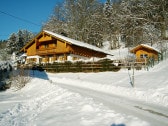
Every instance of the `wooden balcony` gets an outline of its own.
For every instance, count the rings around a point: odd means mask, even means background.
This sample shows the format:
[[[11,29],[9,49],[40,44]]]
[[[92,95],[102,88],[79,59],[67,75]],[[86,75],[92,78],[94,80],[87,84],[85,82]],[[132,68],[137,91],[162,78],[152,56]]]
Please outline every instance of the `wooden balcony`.
[[[45,49],[37,49],[36,52],[37,55],[45,55],[48,54],[46,55],[51,54],[56,54],[57,53],[57,49],[55,48],[49,48]]]
[[[52,48],[47,48],[45,49],[36,49],[36,55],[47,55],[60,54],[64,54],[69,52],[69,50],[68,49],[64,49]]]

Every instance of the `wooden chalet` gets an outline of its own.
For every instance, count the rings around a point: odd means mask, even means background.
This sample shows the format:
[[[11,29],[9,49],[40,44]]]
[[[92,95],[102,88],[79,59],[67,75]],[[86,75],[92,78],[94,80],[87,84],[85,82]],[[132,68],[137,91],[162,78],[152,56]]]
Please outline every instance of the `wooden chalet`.
[[[107,56],[108,54],[108,53],[101,49],[92,45],[69,38],[52,32],[51,31],[43,30],[34,38],[19,51],[26,53],[26,63],[50,63],[58,61],[71,61],[83,59],[88,59],[92,57],[97,57],[102,58]]]
[[[153,60],[158,60],[160,52],[160,51],[148,45],[144,44],[141,44],[137,46],[130,50],[130,52],[135,54],[136,58],[137,61],[144,62],[146,60],[152,59]]]

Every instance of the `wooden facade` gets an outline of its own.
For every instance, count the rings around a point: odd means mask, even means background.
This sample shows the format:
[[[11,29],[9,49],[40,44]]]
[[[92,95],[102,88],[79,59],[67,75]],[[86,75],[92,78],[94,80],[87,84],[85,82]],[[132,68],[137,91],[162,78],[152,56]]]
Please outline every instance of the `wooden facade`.
[[[139,45],[134,48],[130,50],[130,52],[135,54],[137,60],[142,62],[146,60],[147,59],[148,60],[149,59],[158,60],[159,56],[159,54],[160,52],[156,49],[150,46],[144,44],[140,44],[142,45]]]
[[[33,61],[37,63],[37,59],[40,64],[41,63],[46,63],[58,61],[64,61],[69,60],[69,56],[73,60],[83,59],[87,58],[96,57],[102,58],[107,56],[108,54],[99,48],[95,47],[91,45],[85,44],[84,46],[80,46],[84,44],[83,43],[66,37],[64,36],[59,35],[52,32],[46,31],[42,31],[26,45],[20,51],[26,53],[27,57],[35,56],[39,56],[40,58],[38,59],[27,58],[27,63],[29,63]]]

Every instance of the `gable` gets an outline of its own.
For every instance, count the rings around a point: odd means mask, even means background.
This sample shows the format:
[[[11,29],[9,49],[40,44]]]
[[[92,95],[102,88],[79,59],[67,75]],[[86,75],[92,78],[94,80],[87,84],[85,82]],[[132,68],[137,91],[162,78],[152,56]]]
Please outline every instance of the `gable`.
[[[142,50],[146,52],[150,52],[159,53],[159,50],[156,49],[150,46],[145,44],[140,44],[142,45],[139,45],[130,50],[130,52],[135,54],[137,51]]]
[[[52,37],[48,35],[43,34],[42,37],[41,35],[39,39],[38,37],[38,42],[49,41],[53,40],[52,39]]]
[[[138,52],[144,52],[148,53],[152,51],[150,48],[142,47],[144,46],[139,46],[139,47],[135,49],[135,53]]]
[[[27,50],[27,55],[30,56],[36,55],[36,43],[32,43],[28,49]]]

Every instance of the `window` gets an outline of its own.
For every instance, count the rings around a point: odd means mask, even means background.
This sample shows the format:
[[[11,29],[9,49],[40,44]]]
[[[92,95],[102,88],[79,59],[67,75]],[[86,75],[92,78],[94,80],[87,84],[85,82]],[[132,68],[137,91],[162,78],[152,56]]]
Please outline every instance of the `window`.
[[[57,45],[57,42],[54,42],[54,47],[58,46]]]
[[[45,48],[48,48],[48,44],[45,44]]]
[[[148,54],[142,54],[141,53],[140,58],[148,58]]]
[[[143,54],[142,55],[141,53],[140,58],[143,58]]]
[[[144,54],[144,58],[148,58],[148,54]]]
[[[77,57],[73,57],[73,60],[78,60],[78,58]]]

